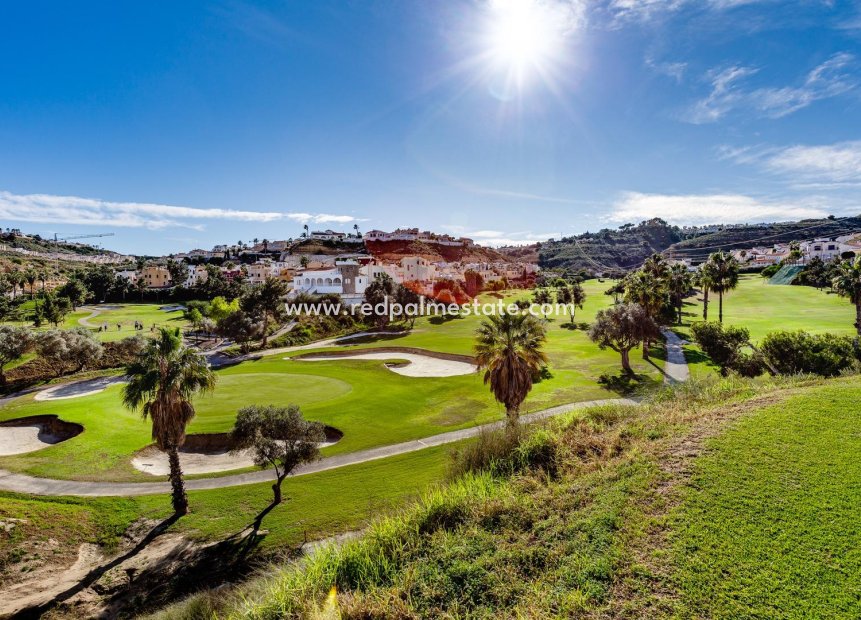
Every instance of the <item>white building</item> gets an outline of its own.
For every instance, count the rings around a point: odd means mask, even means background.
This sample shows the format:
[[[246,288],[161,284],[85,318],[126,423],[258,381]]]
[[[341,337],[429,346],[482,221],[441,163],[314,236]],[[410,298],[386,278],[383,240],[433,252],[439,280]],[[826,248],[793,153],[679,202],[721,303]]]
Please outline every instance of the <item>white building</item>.
[[[208,278],[208,273],[206,267],[202,265],[188,265],[188,271],[184,286],[190,288],[198,284],[205,282]]]
[[[341,296],[348,300],[358,300],[363,296],[370,279],[356,261],[344,261],[334,266],[324,269],[309,270],[309,269],[298,271],[295,275],[293,281],[293,291],[313,294],[322,294],[333,293]]]

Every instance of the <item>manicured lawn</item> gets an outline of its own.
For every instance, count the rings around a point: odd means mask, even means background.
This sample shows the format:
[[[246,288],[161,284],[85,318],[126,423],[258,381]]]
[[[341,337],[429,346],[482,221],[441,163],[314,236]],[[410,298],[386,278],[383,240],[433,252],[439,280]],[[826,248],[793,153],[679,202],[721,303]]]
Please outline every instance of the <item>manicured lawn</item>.
[[[84,319],[92,325],[91,329],[99,339],[105,342],[114,341],[138,334],[149,336],[153,330],[153,326],[157,329],[164,326],[175,327],[187,327],[187,321],[183,318],[182,311],[176,310],[168,312],[160,309],[162,307],[170,307],[175,304],[148,304],[131,303],[127,304],[109,304],[86,306],[100,310],[96,317],[89,318],[92,312],[82,310],[71,314],[67,317],[63,327],[68,328],[86,326],[80,319]],[[145,328],[141,331],[135,331],[134,326],[135,321],[142,322]],[[109,329],[105,332],[98,332],[98,327],[106,322]],[[121,329],[116,329],[119,323]]]
[[[741,618],[851,618],[861,613],[861,540],[857,508],[861,505],[861,414],[858,407],[861,390],[857,383],[835,385],[811,391],[745,419],[711,445],[712,453],[700,458],[684,502],[674,517],[673,553],[678,570],[675,579],[682,596],[680,617]]]
[[[159,308],[169,307],[174,304],[153,304],[129,303],[127,304],[94,304],[86,306],[87,310],[80,309],[69,313],[59,327],[65,329],[80,327],[88,327],[100,341],[109,342],[120,340],[138,333],[147,336],[151,334],[151,327],[173,326],[184,327],[188,324],[180,310],[167,312]],[[45,331],[53,326],[45,323],[39,328],[33,328],[32,321],[20,321],[11,323]],[[35,302],[27,301],[22,306],[22,312],[31,313]],[[135,321],[143,322],[144,331],[135,331],[134,326]],[[97,328],[104,323],[108,323],[108,330],[100,333]],[[92,311],[88,309],[99,309],[99,314],[91,318]],[[80,321],[89,319],[91,327]],[[120,323],[120,329],[116,328]]]
[[[763,339],[769,332],[781,330],[802,330],[814,333],[856,334],[854,323],[855,317],[854,308],[846,298],[807,286],[769,285],[767,279],[757,274],[746,274],[741,277],[738,288],[724,295],[724,324],[748,328],[754,344]],[[685,323],[673,328],[685,338],[690,338],[689,326],[693,322],[702,321],[703,305],[701,294],[688,299],[685,308]],[[712,366],[695,345],[684,347],[694,377],[713,372],[716,367]],[[718,298],[712,293],[709,300],[709,320],[718,321]]]
[[[341,442],[324,450],[326,456],[406,441],[502,418],[503,412],[477,374],[442,378],[411,378],[392,373],[382,361],[350,360],[304,362],[291,360],[286,355],[273,355],[218,371],[219,382],[214,392],[197,400],[198,414],[189,427],[189,433],[229,432],[238,409],[249,404],[298,404],[307,418],[324,422],[345,432]],[[39,476],[82,479],[148,480],[154,479],[130,467],[132,454],[150,443],[150,428],[138,415],[125,409],[120,402],[120,386],[114,386],[102,393],[82,398],[35,402],[31,396],[22,397],[0,409],[0,420],[49,413],[85,425],[85,432],[70,440],[32,453],[0,458],[0,467]],[[568,402],[618,397],[622,389],[605,387],[598,383],[602,376],[618,377],[620,369],[618,353],[598,350],[581,329],[569,329],[563,319],[554,318],[550,323],[547,350],[550,360],[550,376],[538,382],[522,408],[525,413]],[[417,332],[401,338],[357,345],[363,347],[395,344],[470,353],[478,316],[437,323],[429,318],[417,322]],[[609,283],[589,283],[587,306],[575,320],[588,322],[599,308],[612,302],[603,292]],[[657,367],[634,356],[633,360],[643,389],[659,384],[662,378]],[[660,351],[656,351],[655,364],[661,366]],[[131,316],[134,308],[124,308],[125,316]]]

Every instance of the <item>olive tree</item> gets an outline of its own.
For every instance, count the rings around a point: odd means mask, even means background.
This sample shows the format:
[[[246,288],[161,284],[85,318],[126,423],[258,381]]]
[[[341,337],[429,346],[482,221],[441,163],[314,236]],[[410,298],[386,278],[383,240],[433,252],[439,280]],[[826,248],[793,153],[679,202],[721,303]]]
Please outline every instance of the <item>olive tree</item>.
[[[629,357],[630,350],[642,343],[651,340],[657,340],[660,336],[660,329],[655,321],[642,306],[636,303],[622,303],[598,312],[596,319],[590,329],[589,336],[602,349],[610,348],[620,353],[622,366],[626,373],[633,374]]]
[[[235,444],[235,451],[249,449],[253,452],[255,464],[262,468],[270,466],[274,468],[276,479],[272,486],[274,496],[272,505],[282,503],[281,487],[284,479],[299,465],[319,458],[319,444],[325,441],[324,426],[317,422],[312,422],[304,419],[298,406],[292,404],[287,407],[252,405],[239,410],[232,434]]]
[[[36,338],[36,349],[39,355],[58,369],[57,375],[59,376],[67,365],[71,364],[75,372],[79,372],[99,359],[103,353],[103,348],[90,331],[84,328],[77,328],[70,330],[54,329],[40,333]]]
[[[6,381],[4,368],[8,364],[19,359],[33,347],[34,341],[32,333],[28,328],[8,325],[0,325],[0,385],[5,385]]]

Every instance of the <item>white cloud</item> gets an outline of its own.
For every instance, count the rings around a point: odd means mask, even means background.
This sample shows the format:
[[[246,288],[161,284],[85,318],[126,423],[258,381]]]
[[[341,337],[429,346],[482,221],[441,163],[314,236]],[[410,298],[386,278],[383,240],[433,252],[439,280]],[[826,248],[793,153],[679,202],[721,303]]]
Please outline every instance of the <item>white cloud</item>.
[[[287,219],[298,221],[319,223],[332,222],[344,223],[354,221],[354,217],[341,215],[270,212],[225,209],[195,208],[149,203],[127,202],[115,202],[98,199],[40,194],[19,195],[0,190],[0,219],[45,223],[92,225],[117,227],[146,228],[156,230],[171,227],[202,229],[201,220],[222,220],[265,223]]]
[[[724,147],[719,151],[722,157],[743,164],[752,164],[757,165],[770,172],[790,177],[797,184],[832,186],[855,185],[861,183],[861,141],[847,141],[828,145],[797,145],[785,147],[738,148]]]
[[[345,215],[321,214],[314,214],[300,212],[296,213],[287,213],[285,217],[303,224],[312,223],[318,224],[327,223],[346,223],[357,222],[366,220]]]
[[[695,124],[715,122],[731,111],[744,108],[753,110],[761,116],[772,118],[781,118],[806,107],[817,101],[838,96],[854,90],[858,85],[858,81],[845,70],[856,60],[852,54],[841,52],[834,55],[807,73],[803,81],[796,86],[744,89],[741,84],[746,79],[759,71],[755,67],[733,66],[719,71],[713,70],[706,74],[712,89],[708,96],[695,103],[682,118]]]
[[[672,78],[678,82],[682,82],[687,67],[687,63],[681,62],[658,61],[651,57],[647,57],[645,63],[648,67],[661,74]]]
[[[442,228],[453,234],[470,238],[480,245],[492,247],[527,245],[538,242],[542,242],[552,238],[559,238],[562,236],[560,232],[536,233],[530,231],[508,232],[493,230],[470,230],[462,226],[450,225],[444,225]]]
[[[815,201],[766,201],[739,194],[666,195],[662,194],[648,194],[636,192],[626,192],[613,206],[608,220],[618,223],[636,222],[655,217],[659,217],[670,223],[680,225],[697,225],[717,223],[747,223],[796,220],[800,219],[825,217],[828,213]]]

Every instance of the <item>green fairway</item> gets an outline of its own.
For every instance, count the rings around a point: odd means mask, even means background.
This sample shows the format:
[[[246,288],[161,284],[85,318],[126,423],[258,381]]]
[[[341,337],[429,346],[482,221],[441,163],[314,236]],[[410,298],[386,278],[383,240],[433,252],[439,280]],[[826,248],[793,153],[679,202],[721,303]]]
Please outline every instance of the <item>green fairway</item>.
[[[176,304],[126,303],[128,304],[92,304],[69,313],[58,327],[65,329],[84,327],[90,329],[99,340],[105,342],[113,342],[136,334],[151,335],[153,324],[156,328],[167,326],[187,327],[188,323],[184,318],[181,310],[165,311],[160,307],[171,307]],[[32,321],[17,321],[8,323],[32,328],[40,331],[52,328],[51,324],[44,324],[38,328],[33,327]],[[29,300],[20,306],[23,313],[31,313],[35,302]],[[143,323],[145,329],[136,331],[134,327],[135,320]],[[100,332],[99,327],[106,322],[109,330]],[[94,316],[93,310],[98,311]]]
[[[411,440],[500,419],[504,413],[477,374],[437,378],[404,377],[389,370],[382,361],[348,360],[305,362],[288,359],[304,351],[285,355],[271,355],[217,371],[219,381],[214,392],[196,400],[198,414],[189,427],[189,433],[229,432],[239,408],[252,404],[298,404],[307,418],[324,422],[344,432],[342,441],[323,450],[326,456]],[[70,440],[35,452],[0,458],[0,467],[44,477],[96,480],[153,480],[151,476],[136,471],[129,462],[136,451],[151,443],[149,425],[136,414],[125,409],[120,402],[120,386],[91,396],[55,401],[34,401],[32,396],[22,397],[0,409],[0,420],[50,413],[85,426],[85,432]],[[610,350],[600,351],[581,329],[571,329],[567,319],[551,317],[548,328],[549,375],[536,384],[521,410],[525,413],[569,402],[618,397],[625,390],[612,381],[607,388],[599,382],[602,376],[618,377],[621,369],[618,354]],[[462,353],[471,352],[474,331],[481,318],[473,316],[442,321],[431,318],[417,321],[415,332],[396,339],[376,339],[355,346],[359,348],[399,345]],[[662,382],[660,348],[651,363],[632,355],[633,364],[640,377],[638,386],[646,390]],[[587,282],[589,298],[585,309],[577,314],[576,322],[592,320],[597,309],[609,305],[612,299],[602,294],[609,283]],[[113,311],[114,322],[144,310],[145,306],[129,306]],[[506,296],[506,304],[526,293]],[[162,312],[151,304],[147,312]]]
[[[127,304],[108,304],[87,306],[85,310],[78,310],[67,317],[62,327],[67,328],[87,326],[102,341],[107,342],[119,340],[137,334],[147,336],[160,327],[185,327],[189,324],[183,317],[182,310],[164,311],[160,307],[172,307],[176,304],[148,304],[131,303]],[[135,330],[134,326],[135,320],[145,325],[143,330]],[[98,327],[106,323],[108,327],[107,331],[99,332]],[[90,310],[97,310],[95,317]]]
[[[845,298],[807,286],[769,285],[768,279],[756,274],[741,275],[738,288],[724,295],[724,324],[749,329],[752,342],[757,343],[770,332],[782,330],[854,335],[856,331],[854,326],[855,314],[854,306]],[[686,300],[684,325],[674,326],[674,330],[686,339],[690,338],[689,326],[693,322],[702,321],[703,302],[701,294]],[[684,347],[693,377],[716,371],[694,344]],[[718,321],[718,296],[712,292],[709,299],[708,317],[710,321]]]
[[[697,461],[694,475],[682,505],[674,517],[673,551],[678,570],[675,578],[682,595],[680,617],[737,618],[856,618],[861,606],[861,530],[858,526],[858,508],[861,504],[861,444],[859,403],[861,389],[856,382],[813,390],[745,419],[711,445],[711,452]]]

